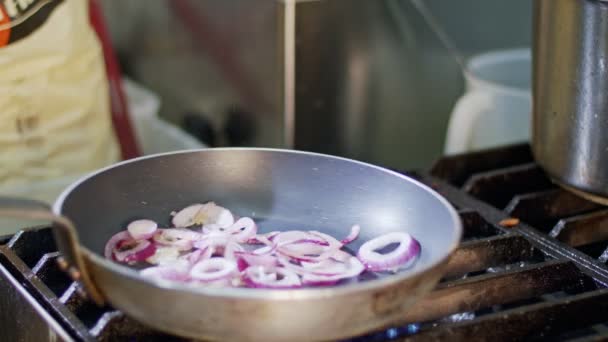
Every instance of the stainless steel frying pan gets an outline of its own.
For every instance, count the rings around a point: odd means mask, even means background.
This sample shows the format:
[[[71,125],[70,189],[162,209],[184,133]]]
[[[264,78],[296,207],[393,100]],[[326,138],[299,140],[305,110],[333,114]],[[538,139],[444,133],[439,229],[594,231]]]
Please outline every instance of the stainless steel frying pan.
[[[176,152],[134,159],[99,171],[77,182],[64,191],[53,207],[53,214],[28,202],[0,201],[0,214],[52,218],[56,223],[54,232],[69,274],[82,282],[91,298],[99,303],[107,302],[143,323],[163,331],[187,337],[217,340],[266,340],[283,341],[340,339],[381,328],[399,319],[420,295],[432,289],[441,276],[448,257],[458,244],[462,229],[458,215],[444,199],[427,187],[407,177],[372,165],[341,158],[296,151],[240,148]],[[142,278],[136,271],[103,258],[103,247],[108,239],[135,218],[147,218],[168,224],[171,211],[193,203],[213,200],[241,216],[251,216],[257,221],[262,232],[273,230],[316,229],[339,238],[347,235],[351,226],[356,223],[361,225],[361,235],[351,248],[355,251],[365,241],[387,232],[406,231],[414,235],[422,245],[421,257],[413,268],[376,279],[334,287],[279,290],[236,288],[193,288],[173,283]]]

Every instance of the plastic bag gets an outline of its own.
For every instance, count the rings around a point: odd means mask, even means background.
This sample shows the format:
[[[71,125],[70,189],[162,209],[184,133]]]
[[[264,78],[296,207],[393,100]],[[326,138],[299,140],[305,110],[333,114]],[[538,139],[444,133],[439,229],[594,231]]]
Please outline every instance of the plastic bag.
[[[102,51],[96,35],[89,22],[87,2],[82,0],[44,1],[27,1],[5,0],[0,8],[0,191],[24,184],[52,179],[66,178],[96,169],[115,162],[120,158],[118,146],[111,120],[109,95]]]

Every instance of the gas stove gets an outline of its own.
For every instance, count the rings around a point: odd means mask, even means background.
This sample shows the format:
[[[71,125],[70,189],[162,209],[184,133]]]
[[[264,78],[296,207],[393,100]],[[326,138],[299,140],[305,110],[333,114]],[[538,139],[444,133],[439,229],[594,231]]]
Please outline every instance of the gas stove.
[[[443,158],[428,172],[411,172],[407,174],[431,186],[449,200],[459,212],[464,226],[464,236],[461,244],[449,261],[448,272],[435,289],[402,316],[402,322],[386,329],[350,339],[353,341],[486,340],[517,340],[524,339],[573,341],[606,339],[608,333],[608,209],[580,198],[554,185],[534,162],[527,144]],[[49,226],[21,230],[15,235],[0,239],[0,341],[184,341],[179,338],[161,333],[139,323],[110,307],[99,308],[79,294],[78,288],[56,265],[58,254]]]

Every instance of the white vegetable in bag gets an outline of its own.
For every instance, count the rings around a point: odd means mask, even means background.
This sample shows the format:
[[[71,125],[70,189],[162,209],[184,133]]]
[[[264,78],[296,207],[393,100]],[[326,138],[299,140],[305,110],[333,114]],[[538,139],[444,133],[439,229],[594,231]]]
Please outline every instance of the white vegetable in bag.
[[[0,189],[21,184],[79,174],[94,170],[119,160],[120,154],[111,119],[109,94],[102,50],[94,30],[90,27],[87,0],[5,0],[0,2]]]

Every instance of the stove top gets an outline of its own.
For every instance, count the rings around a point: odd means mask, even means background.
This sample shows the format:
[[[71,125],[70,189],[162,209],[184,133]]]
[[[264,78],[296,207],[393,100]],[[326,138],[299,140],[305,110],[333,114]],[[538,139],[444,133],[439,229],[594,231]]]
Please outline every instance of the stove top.
[[[408,174],[431,186],[448,199],[458,210],[464,225],[463,241],[450,260],[448,272],[437,288],[404,314],[402,323],[390,328],[351,339],[355,341],[479,340],[515,340],[524,339],[560,341],[600,340],[608,337],[608,209],[575,196],[553,185],[534,162],[527,144],[443,158],[429,172]],[[49,227],[38,227],[21,231],[0,241],[0,341],[184,341],[179,338],[160,333],[142,325],[110,307],[99,308],[81,296],[77,287],[55,264],[58,253]]]

